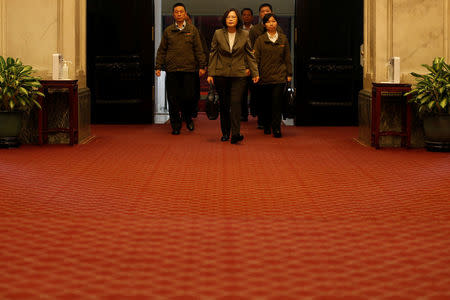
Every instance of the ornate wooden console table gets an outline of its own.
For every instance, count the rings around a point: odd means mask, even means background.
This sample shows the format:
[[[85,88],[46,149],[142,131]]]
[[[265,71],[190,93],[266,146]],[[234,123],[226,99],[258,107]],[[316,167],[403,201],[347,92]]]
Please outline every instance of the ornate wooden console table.
[[[411,85],[409,84],[374,83],[372,84],[372,111],[371,134],[371,145],[378,149],[380,148],[379,137],[391,135],[396,136],[402,136],[401,146],[408,148],[410,147],[411,133],[411,108],[408,102],[410,97],[403,95],[411,90]],[[380,131],[381,106],[382,96],[386,97],[393,96],[402,96],[401,116],[402,118],[401,125],[401,131]]]
[[[41,92],[48,96],[48,89],[52,88],[59,89],[68,89],[69,97],[69,128],[48,128],[48,118],[47,101],[46,97],[39,97],[38,100],[42,108],[39,112],[38,119],[38,138],[39,144],[48,143],[48,134],[57,133],[69,133],[69,144],[73,145],[78,143],[78,80],[41,80]]]

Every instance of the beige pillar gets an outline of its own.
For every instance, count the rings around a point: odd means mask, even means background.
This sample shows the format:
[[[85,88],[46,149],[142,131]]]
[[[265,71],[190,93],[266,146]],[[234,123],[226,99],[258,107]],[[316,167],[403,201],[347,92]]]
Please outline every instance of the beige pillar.
[[[6,42],[6,10],[5,6],[6,6],[5,0],[0,0],[0,56],[5,56],[5,52],[6,52],[5,48]]]
[[[425,63],[430,64],[436,56],[446,57],[447,62],[450,57],[449,32],[450,28],[449,17],[450,13],[449,0],[365,0],[364,57],[364,89],[369,90],[373,81],[379,82],[388,80],[388,70],[386,64],[390,57],[397,56],[401,58],[401,82],[410,83],[415,82],[409,73],[414,72],[427,72],[420,65]]]
[[[78,79],[80,88],[86,87],[86,0],[0,0],[0,54],[5,57],[19,58],[26,64],[32,65],[37,71],[37,75],[44,79],[52,79],[52,53],[62,53],[66,60],[73,61],[69,68],[69,78]]]

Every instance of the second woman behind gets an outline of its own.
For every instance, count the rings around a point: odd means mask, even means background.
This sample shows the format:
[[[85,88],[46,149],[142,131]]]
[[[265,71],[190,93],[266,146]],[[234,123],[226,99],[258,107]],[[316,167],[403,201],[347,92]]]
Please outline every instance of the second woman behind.
[[[292,68],[289,44],[286,35],[277,31],[278,19],[276,15],[269,13],[264,16],[263,21],[266,31],[266,33],[258,37],[254,46],[256,59],[259,67],[262,100],[264,133],[269,135],[272,129],[274,138],[281,138],[281,113],[283,92],[287,82],[290,82],[292,78]]]
[[[220,107],[220,119],[222,135],[221,141],[226,141],[230,139],[230,132],[232,144],[242,141],[244,137],[240,133],[241,102],[242,93],[246,86],[246,77],[251,75],[255,84],[259,79],[258,69],[248,36],[248,32],[241,29],[242,23],[237,10],[233,8],[227,10],[223,16],[222,23],[225,28],[216,30],[212,39],[208,71],[208,82],[215,85],[219,95]]]

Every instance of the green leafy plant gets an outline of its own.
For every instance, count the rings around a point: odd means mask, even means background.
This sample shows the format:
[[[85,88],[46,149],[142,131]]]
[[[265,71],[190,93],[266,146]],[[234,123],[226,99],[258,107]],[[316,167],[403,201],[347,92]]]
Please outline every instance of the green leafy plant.
[[[41,86],[38,78],[32,76],[33,70],[31,66],[23,65],[19,58],[15,59],[10,57],[5,60],[1,55],[0,58],[0,111],[22,111],[31,109],[34,106],[41,107],[37,100],[37,96],[45,96],[38,90]]]
[[[419,113],[439,114],[440,113],[450,113],[450,67],[442,57],[438,57],[433,60],[432,65],[422,64],[430,73],[423,75],[412,72],[411,75],[415,77],[417,82],[416,88],[405,95],[412,94],[410,102],[417,105]]]

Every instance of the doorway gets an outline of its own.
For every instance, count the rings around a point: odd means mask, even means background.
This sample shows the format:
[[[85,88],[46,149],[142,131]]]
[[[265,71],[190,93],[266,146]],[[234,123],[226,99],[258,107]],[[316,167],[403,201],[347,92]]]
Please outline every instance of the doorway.
[[[296,125],[326,125],[330,126],[345,125],[357,125],[358,119],[358,93],[362,89],[363,79],[363,69],[360,62],[360,47],[363,42],[363,0],[336,1],[332,0],[296,0],[296,39],[295,64],[297,95],[297,112]]]
[[[92,119],[94,123],[153,123],[154,116],[167,114],[163,78],[159,78],[155,92],[154,54],[159,42],[165,16],[170,16],[171,4],[160,0],[87,0],[87,77],[88,85],[92,92]],[[363,0],[334,1],[330,0],[287,0],[278,2],[274,8],[277,14],[292,19],[290,29],[285,32],[291,35],[291,45],[294,63],[294,80],[297,91],[297,104],[296,125],[357,125],[358,94],[362,87],[362,67],[360,63],[360,47],[363,42]],[[220,17],[226,7],[253,7],[256,17],[258,5],[265,1],[239,0],[222,3],[203,0],[187,1],[188,10],[193,16],[202,31],[211,31],[208,20],[211,16]],[[157,6],[156,15],[157,27],[155,31],[155,5]]]
[[[254,17],[253,22],[255,25],[258,21],[258,7],[268,1],[260,0],[230,0],[225,2],[202,0],[187,0],[182,2],[186,5],[187,12],[191,15],[193,23],[204,37],[206,41],[206,45],[209,47],[215,30],[223,27],[221,20],[223,13],[229,8],[233,7],[240,11],[244,8],[250,8],[253,12]],[[293,53],[293,34],[295,6],[295,0],[281,0],[276,3],[272,2],[273,8],[280,21],[280,25],[290,41],[291,49]],[[160,5],[161,14],[156,13],[156,18],[161,17],[161,26],[156,25],[156,49],[159,45],[158,38],[158,31],[163,30],[169,25],[173,23],[172,10],[172,6],[175,2],[156,0],[155,3],[156,10]],[[156,110],[155,122],[157,122],[161,115],[167,112],[167,106],[164,93],[164,71],[162,76],[156,79]],[[201,81],[201,89],[199,105],[200,112],[204,107],[207,92],[209,87],[204,77]],[[154,22],[158,25],[158,19]]]
[[[154,78],[153,74],[154,56],[154,38],[153,34],[154,18],[154,10],[153,1],[147,0],[87,0],[87,80],[88,86],[91,90],[91,106],[93,123],[153,123],[153,93]]]

